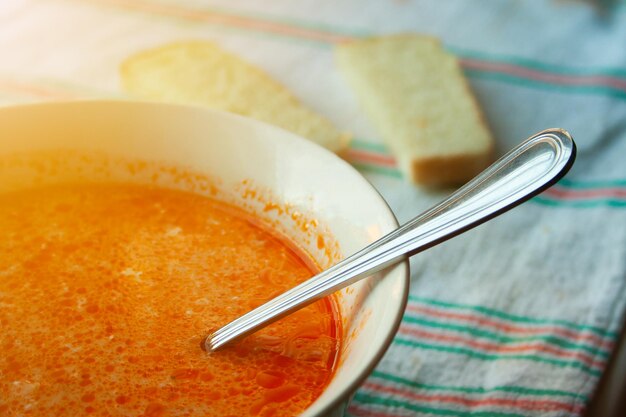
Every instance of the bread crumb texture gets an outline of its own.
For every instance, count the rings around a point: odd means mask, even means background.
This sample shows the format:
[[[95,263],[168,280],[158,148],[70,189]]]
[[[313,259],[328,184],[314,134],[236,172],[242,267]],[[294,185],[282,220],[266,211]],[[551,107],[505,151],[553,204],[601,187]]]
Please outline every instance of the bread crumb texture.
[[[356,93],[363,108],[393,153],[404,175],[415,183],[428,186],[458,185],[467,181],[489,165],[492,159],[493,140],[455,57],[444,51],[438,39],[412,34],[368,38],[339,44],[335,51],[337,63]]]
[[[330,121],[305,106],[285,87],[273,79],[261,69],[224,50],[212,43],[204,41],[188,41],[169,44],[141,52],[127,59],[121,66],[121,79],[124,90],[131,96],[142,99],[169,102],[200,105],[219,110],[227,111],[246,116],[278,126],[308,139],[335,152],[345,149],[349,144],[350,136],[334,127]]]

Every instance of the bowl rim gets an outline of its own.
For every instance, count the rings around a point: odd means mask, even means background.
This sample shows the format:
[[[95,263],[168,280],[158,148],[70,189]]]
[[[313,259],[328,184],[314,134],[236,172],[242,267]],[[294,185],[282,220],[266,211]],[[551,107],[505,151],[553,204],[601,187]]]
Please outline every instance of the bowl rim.
[[[86,105],[91,106],[107,105],[112,106],[146,106],[158,108],[170,107],[189,111],[214,113],[214,115],[240,123],[255,124],[270,131],[274,130],[283,136],[289,136],[305,146],[313,147],[320,151],[327,153],[336,163],[342,165],[349,170],[372,192],[372,196],[382,204],[391,223],[398,229],[399,225],[397,218],[389,205],[382,195],[367,178],[362,175],[357,169],[333,152],[310,140],[304,138],[297,134],[275,125],[245,116],[226,111],[213,109],[198,105],[174,103],[168,103],[146,100],[115,98],[85,99],[41,102],[33,103],[18,103],[0,107],[0,113],[22,109],[35,108],[74,106]],[[390,267],[398,274],[402,274],[402,288],[400,296],[400,301],[394,314],[392,325],[387,330],[379,349],[363,370],[354,376],[352,381],[332,396],[336,397],[320,408],[316,415],[321,417],[344,404],[344,412],[351,399],[350,397],[371,374],[374,369],[388,350],[399,329],[407,304],[410,285],[410,264],[407,258]],[[307,412],[311,405],[315,403],[316,399],[302,412]]]

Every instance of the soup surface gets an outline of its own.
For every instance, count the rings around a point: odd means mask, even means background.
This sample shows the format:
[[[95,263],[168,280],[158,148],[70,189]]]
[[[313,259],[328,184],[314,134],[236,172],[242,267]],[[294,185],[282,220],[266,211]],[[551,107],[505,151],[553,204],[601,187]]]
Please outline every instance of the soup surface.
[[[107,184],[52,186],[0,195],[0,372],[0,416],[244,416],[248,415],[275,416],[296,415],[317,398],[330,380],[339,345],[338,321],[330,301],[324,300],[270,326],[233,347],[209,354],[200,348],[203,336],[316,273],[313,264],[263,227],[255,219],[230,206],[199,195],[145,186]]]

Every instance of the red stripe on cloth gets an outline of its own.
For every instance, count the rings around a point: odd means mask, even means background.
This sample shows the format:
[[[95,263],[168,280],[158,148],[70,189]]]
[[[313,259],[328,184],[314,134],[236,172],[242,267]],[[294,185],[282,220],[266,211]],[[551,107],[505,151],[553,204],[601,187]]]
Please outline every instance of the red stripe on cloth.
[[[555,186],[545,191],[541,194],[549,197],[567,200],[580,200],[602,198],[609,198],[626,199],[626,189],[613,188],[591,189],[580,190],[572,189],[567,189]]]
[[[607,76],[595,75],[571,75],[553,74],[529,68],[507,63],[482,61],[466,58],[460,59],[461,64],[464,68],[492,72],[500,72],[524,78],[562,85],[593,86],[605,86],[625,91],[626,93],[626,80],[623,80]]]
[[[626,199],[626,189],[614,188],[609,188],[590,190],[592,189],[581,190],[567,189],[557,186],[553,186],[541,194],[542,196],[560,200],[589,200],[603,198],[607,198]],[[389,168],[397,168],[397,160],[392,156],[387,154],[357,149],[349,149],[344,153],[344,157],[351,162],[358,162],[370,164],[374,166]]]
[[[368,162],[378,166],[382,166],[392,168],[397,168],[397,162],[394,157],[386,154],[377,153],[354,149],[350,149],[346,151],[345,150],[344,155],[346,159],[355,161],[364,162]]]
[[[581,412],[584,406],[581,404],[576,404],[551,400],[544,400],[536,399],[530,400],[506,398],[470,398],[457,395],[429,394],[420,394],[414,391],[407,389],[388,386],[370,382],[365,382],[363,387],[381,394],[394,395],[400,396],[412,401],[423,402],[445,402],[457,404],[472,408],[477,407],[488,407],[493,406],[519,409],[529,411],[554,411]]]
[[[67,91],[61,91],[48,88],[43,86],[23,83],[18,81],[8,80],[0,80],[0,90],[22,94],[26,94],[34,97],[41,98],[61,100],[66,100],[77,99],[78,96]]]
[[[539,326],[527,327],[516,325],[502,323],[487,317],[475,316],[471,314],[448,312],[441,311],[433,308],[418,305],[408,304],[407,310],[413,312],[439,318],[452,319],[471,323],[483,327],[490,327],[502,332],[528,335],[545,334],[556,335],[570,339],[573,341],[586,341],[594,345],[609,350],[614,346],[613,341],[605,340],[592,333],[581,333],[553,326]]]
[[[223,25],[227,26],[258,30],[266,32],[282,34],[329,43],[336,43],[353,39],[353,37],[334,33],[301,27],[279,22],[229,14],[214,11],[188,8],[177,6],[173,4],[161,4],[148,1],[135,0],[131,1],[117,0],[90,0],[96,3],[113,5],[127,8],[127,9],[172,16],[185,19]]]
[[[547,353],[561,358],[574,359],[581,362],[590,367],[596,368],[601,370],[604,362],[602,359],[595,360],[592,355],[582,352],[575,352],[567,351],[542,344],[538,342],[534,342],[515,345],[504,345],[474,340],[468,337],[435,333],[402,325],[399,330],[399,334],[413,337],[419,339],[426,339],[438,342],[460,344],[475,349],[492,353],[500,354],[505,353]]]

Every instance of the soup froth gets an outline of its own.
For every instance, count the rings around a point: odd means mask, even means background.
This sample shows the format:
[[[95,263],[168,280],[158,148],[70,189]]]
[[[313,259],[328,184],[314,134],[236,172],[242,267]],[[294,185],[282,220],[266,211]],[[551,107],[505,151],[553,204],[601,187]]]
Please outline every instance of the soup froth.
[[[340,342],[339,320],[332,301],[326,298],[258,332],[234,346],[209,355],[199,347],[206,334],[318,272],[310,259],[253,217],[232,206],[195,194],[147,186],[114,184],[49,186],[2,194],[0,198],[0,340],[0,415],[5,416],[219,416],[290,416],[299,414],[321,394],[331,377]]]

